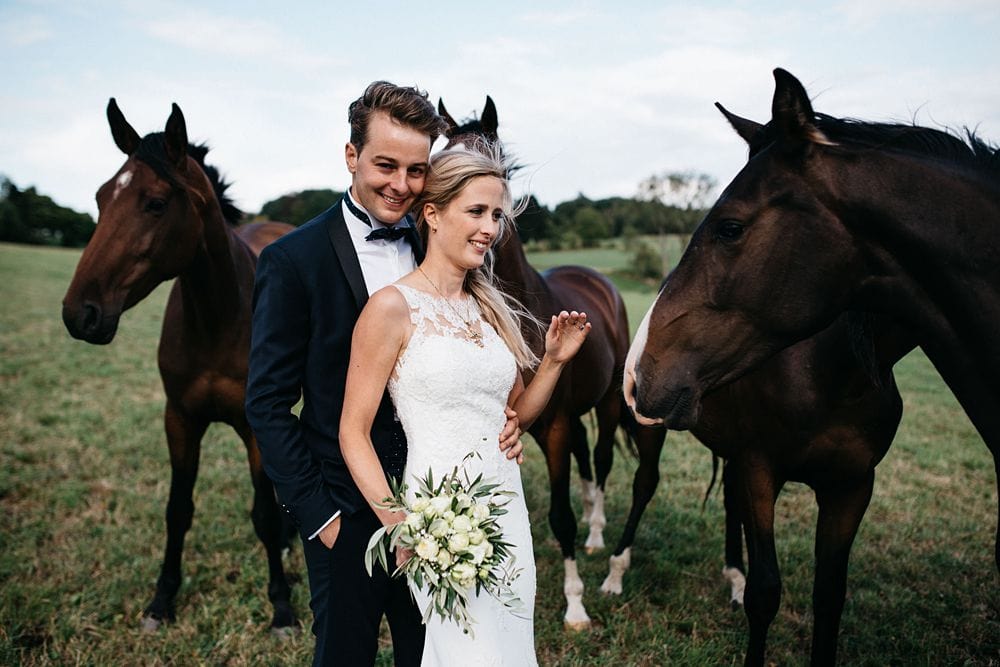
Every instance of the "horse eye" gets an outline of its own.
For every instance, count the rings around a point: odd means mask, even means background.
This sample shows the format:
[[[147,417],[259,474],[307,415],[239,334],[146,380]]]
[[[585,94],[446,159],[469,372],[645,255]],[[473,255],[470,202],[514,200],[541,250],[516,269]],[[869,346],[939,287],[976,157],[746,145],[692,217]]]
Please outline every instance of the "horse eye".
[[[715,236],[720,240],[726,242],[731,242],[740,239],[745,229],[743,224],[734,220],[723,220],[716,225],[715,232]]]
[[[145,204],[144,211],[151,214],[156,215],[162,214],[166,208],[166,200],[159,198],[152,198]]]

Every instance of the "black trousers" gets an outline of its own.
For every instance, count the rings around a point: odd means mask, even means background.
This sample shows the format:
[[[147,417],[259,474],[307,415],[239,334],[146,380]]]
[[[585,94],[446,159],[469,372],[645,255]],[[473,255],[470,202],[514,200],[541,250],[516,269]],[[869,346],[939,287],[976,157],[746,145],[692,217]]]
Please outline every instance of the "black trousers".
[[[364,553],[371,536],[381,525],[371,509],[364,509],[351,516],[341,516],[340,532],[332,549],[327,549],[318,537],[304,541],[304,551],[309,577],[311,596],[310,605],[314,613],[313,633],[317,637],[313,667],[370,667],[376,660],[381,619],[385,614],[391,631],[395,664],[399,667],[419,666],[424,640],[424,625],[403,577],[392,579],[376,564],[370,577],[364,567]]]

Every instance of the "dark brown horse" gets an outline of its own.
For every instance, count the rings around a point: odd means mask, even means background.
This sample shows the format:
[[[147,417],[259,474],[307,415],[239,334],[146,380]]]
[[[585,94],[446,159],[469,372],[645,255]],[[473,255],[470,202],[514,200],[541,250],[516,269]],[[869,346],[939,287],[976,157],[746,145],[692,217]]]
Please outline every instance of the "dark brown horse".
[[[254,490],[253,525],[267,552],[270,582],[267,590],[274,607],[271,629],[279,631],[296,626],[281,556],[290,534],[278,509],[272,485],[262,468],[256,442],[244,416],[244,401],[249,343],[251,299],[257,252],[292,226],[274,222],[235,226],[242,214],[229,200],[217,171],[203,163],[207,148],[188,144],[184,117],[175,103],[164,131],[140,138],[111,98],[107,111],[114,142],[129,157],[115,175],[98,190],[99,224],[84,252],[63,302],[63,320],[71,335],[91,343],[106,344],[113,340],[122,313],[148,295],[159,283],[176,277],[166,307],[157,357],[166,395],[165,423],[172,473],[166,513],[167,535],[164,559],[153,599],[144,612],[143,626],[150,630],[175,617],[175,600],[181,581],[181,561],[184,537],[191,524],[194,510],[192,495],[197,473],[202,437],[210,421],[231,424],[246,446]]]
[[[770,122],[763,126],[723,112],[750,145],[750,159],[709,212],[645,321],[646,338],[632,347],[634,402],[638,413],[675,429],[695,428],[704,419],[714,392],[766,362],[773,354],[840,321],[847,310],[873,311],[893,320],[890,329],[905,336],[888,335],[884,363],[915,341],[925,350],[985,440],[1000,476],[999,345],[995,333],[1000,320],[1000,259],[996,255],[1000,233],[1000,153],[970,134],[967,143],[940,131],[912,126],[843,121],[815,113],[803,87],[792,75],[778,69]],[[763,661],[762,635],[751,625],[751,662]],[[772,615],[781,589],[764,579],[768,602],[761,611]],[[750,508],[762,501],[744,482],[742,493]],[[821,590],[818,569],[827,549],[817,545],[817,591]],[[842,464],[839,457],[818,462],[833,471]],[[848,489],[833,483],[826,493],[843,496]],[[830,520],[820,500],[820,526]],[[1000,532],[994,555],[1000,568]],[[862,502],[846,496],[837,502]],[[754,576],[751,564],[748,599]]]
[[[584,518],[591,527],[586,544],[588,550],[603,548],[605,482],[612,466],[615,433],[624,414],[620,384],[628,345],[628,326],[626,310],[620,294],[607,278],[590,268],[575,266],[556,267],[540,274],[529,265],[518,234],[514,230],[495,251],[495,274],[507,293],[521,302],[534,317],[543,322],[562,309],[584,311],[593,327],[581,350],[563,373],[548,405],[529,431],[545,453],[550,481],[550,525],[560,545],[565,565],[564,592],[567,598],[566,627],[584,629],[591,623],[582,601],[584,586],[579,576],[575,559],[576,519],[570,503],[571,455],[576,458],[584,484]],[[489,96],[480,118],[458,125],[439,101],[439,112],[448,124],[448,148],[460,144],[474,136],[482,136],[497,142],[498,118],[493,100]],[[592,410],[596,413],[598,433],[594,448],[595,483],[590,464],[590,453],[586,429],[580,418]],[[540,356],[544,350],[543,332],[527,325],[523,331],[533,351]]]

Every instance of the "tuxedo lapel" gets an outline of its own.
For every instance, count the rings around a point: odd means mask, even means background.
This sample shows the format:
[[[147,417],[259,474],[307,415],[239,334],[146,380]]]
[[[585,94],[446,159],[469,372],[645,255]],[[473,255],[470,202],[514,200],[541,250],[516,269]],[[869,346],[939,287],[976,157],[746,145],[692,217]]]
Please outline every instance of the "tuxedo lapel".
[[[351,238],[344,220],[341,203],[338,201],[327,221],[327,229],[334,250],[339,260],[359,310],[363,308],[368,299],[368,293],[359,261]]]
[[[410,243],[416,265],[419,265],[423,260],[425,255],[425,251],[418,231],[411,220],[411,225],[407,231],[407,237]]]

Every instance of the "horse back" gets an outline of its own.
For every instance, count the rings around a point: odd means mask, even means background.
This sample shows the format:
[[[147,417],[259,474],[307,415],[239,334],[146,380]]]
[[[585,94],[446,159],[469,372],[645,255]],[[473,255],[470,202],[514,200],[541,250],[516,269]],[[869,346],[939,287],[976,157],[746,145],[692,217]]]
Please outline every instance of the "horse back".
[[[610,391],[620,387],[629,341],[629,327],[624,301],[614,284],[602,274],[588,267],[574,266],[559,266],[542,273],[551,294],[552,315],[562,310],[585,312],[592,327],[587,338],[564,377],[573,397],[572,403],[579,407],[580,412],[588,410]]]

